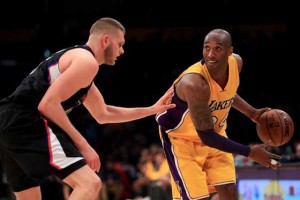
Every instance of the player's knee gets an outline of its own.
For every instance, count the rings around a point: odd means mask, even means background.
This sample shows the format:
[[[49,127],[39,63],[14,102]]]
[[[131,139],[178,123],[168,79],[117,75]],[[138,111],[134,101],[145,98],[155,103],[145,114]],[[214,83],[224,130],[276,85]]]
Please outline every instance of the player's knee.
[[[79,191],[80,195],[81,196],[86,198],[87,199],[91,199],[96,198],[100,191],[102,186],[102,182],[100,178],[96,174],[90,175],[86,174],[86,176],[81,181],[77,181],[73,188],[73,193],[74,191],[74,190]]]
[[[84,186],[87,188],[87,189],[89,193],[93,192],[94,194],[98,194],[100,191],[102,187],[102,183],[101,179],[97,176],[94,176],[89,179],[89,183]]]
[[[100,178],[98,178],[95,186],[96,186],[96,190],[98,194],[99,193],[102,187],[102,182]]]
[[[222,199],[227,200],[236,200],[237,198],[237,189],[235,184],[233,183],[229,184],[228,184],[216,186],[217,191],[220,197],[221,195],[222,197]]]

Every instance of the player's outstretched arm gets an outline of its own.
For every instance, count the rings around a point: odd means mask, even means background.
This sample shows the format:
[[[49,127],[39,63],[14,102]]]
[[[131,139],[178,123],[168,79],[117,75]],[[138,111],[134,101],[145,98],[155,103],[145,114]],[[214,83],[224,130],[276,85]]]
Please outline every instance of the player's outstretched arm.
[[[116,106],[108,105],[106,104],[102,95],[96,86],[93,84],[88,94],[84,104],[87,109],[96,121],[101,124],[110,123],[116,123],[127,122],[139,119],[153,115],[158,114],[167,110],[175,107],[177,105],[168,103],[173,93],[173,90],[168,90],[162,97],[158,99],[156,103],[151,106],[145,107],[140,107],[128,108]]]

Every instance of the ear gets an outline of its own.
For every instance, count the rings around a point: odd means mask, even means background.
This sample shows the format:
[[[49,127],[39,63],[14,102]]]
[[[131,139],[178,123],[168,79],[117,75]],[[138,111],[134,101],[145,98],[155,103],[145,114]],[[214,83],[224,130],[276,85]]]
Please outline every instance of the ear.
[[[109,35],[106,34],[102,36],[101,41],[103,46],[105,47],[109,46]]]
[[[231,55],[233,54],[233,47],[231,46],[228,50],[228,54]]]

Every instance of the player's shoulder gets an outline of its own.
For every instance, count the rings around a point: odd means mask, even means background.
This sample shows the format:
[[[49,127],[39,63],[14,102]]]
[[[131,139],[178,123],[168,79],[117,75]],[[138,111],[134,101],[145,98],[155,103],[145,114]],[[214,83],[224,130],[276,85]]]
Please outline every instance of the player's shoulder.
[[[76,47],[68,50],[68,51],[63,55],[69,59],[74,60],[75,60],[83,62],[96,62],[96,60],[92,52],[86,49],[87,48]]]
[[[75,55],[77,56],[75,57],[86,57],[87,55],[87,58],[92,57],[94,57],[94,55],[92,54],[93,53],[84,48],[74,48],[69,50],[69,51],[73,53]]]
[[[234,57],[237,63],[239,70],[240,72],[241,70],[243,65],[243,61],[242,57],[238,54],[237,53],[233,53],[232,56],[233,57]]]
[[[73,66],[79,66],[79,68],[91,69],[92,70],[98,71],[99,67],[98,63],[94,56],[91,52],[86,49],[82,48],[73,48],[71,49],[70,49],[63,54],[60,60],[60,66],[66,66],[64,67]]]

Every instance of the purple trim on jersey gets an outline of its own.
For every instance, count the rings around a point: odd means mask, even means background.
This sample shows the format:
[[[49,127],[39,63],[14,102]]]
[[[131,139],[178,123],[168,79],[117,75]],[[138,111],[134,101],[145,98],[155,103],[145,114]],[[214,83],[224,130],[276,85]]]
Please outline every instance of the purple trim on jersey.
[[[203,66],[205,64],[205,60],[203,59],[201,59],[200,62]]]
[[[86,49],[88,49],[93,55],[95,58],[95,55],[92,49],[90,48],[92,47],[90,47],[86,44],[82,46],[86,47]]]
[[[165,112],[157,117],[157,121],[160,126],[164,128],[165,131],[176,128],[181,121],[185,114],[188,108],[188,107],[187,103],[181,100],[175,93],[172,99],[172,103],[176,104],[176,107],[172,109],[170,109]]]
[[[162,145],[164,149],[166,157],[169,167],[171,173],[175,182],[180,188],[179,192],[182,198],[185,199],[189,199],[183,183],[184,182],[178,172],[179,169],[176,168],[176,165],[174,156],[172,150],[172,145],[169,138],[167,133],[166,133],[162,127],[160,127],[162,138]]]

